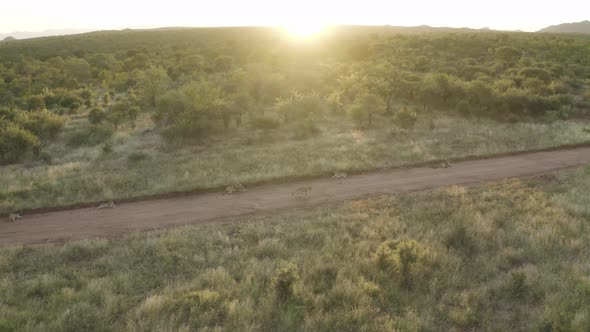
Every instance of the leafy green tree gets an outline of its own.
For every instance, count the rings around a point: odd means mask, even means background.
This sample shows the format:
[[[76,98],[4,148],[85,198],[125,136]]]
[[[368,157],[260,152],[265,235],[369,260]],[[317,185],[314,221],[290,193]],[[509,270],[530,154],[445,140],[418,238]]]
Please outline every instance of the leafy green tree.
[[[216,71],[224,72],[228,71],[232,68],[233,64],[233,58],[230,56],[226,55],[223,55],[216,57],[214,61],[214,67]]]
[[[19,162],[27,159],[32,158],[41,145],[39,138],[31,132],[13,124],[0,124],[0,164],[10,164]]]
[[[522,55],[521,51],[520,51],[513,47],[509,46],[501,46],[495,50],[495,53],[498,59],[510,63],[514,63],[519,60]]]
[[[520,75],[525,77],[526,78],[536,78],[546,83],[550,82],[552,78],[552,76],[550,72],[544,69],[538,68],[527,67],[520,70],[519,73]]]
[[[322,100],[316,94],[303,94],[293,89],[288,96],[277,98],[274,108],[283,118],[286,123],[288,123],[293,119],[297,121],[301,121],[314,118],[322,114],[324,109]]]
[[[13,122],[24,129],[30,131],[38,137],[45,140],[52,139],[56,137],[63,127],[65,123],[65,118],[61,116],[43,109],[42,111],[33,112],[17,111],[16,116]]]
[[[173,141],[175,140],[198,139],[207,136],[215,127],[214,123],[218,119],[223,120],[230,103],[220,87],[211,86],[208,82],[202,81],[197,82],[191,82],[183,86],[180,90],[181,100],[183,100],[182,109],[175,108],[173,113],[162,113],[156,120],[161,122],[164,121],[168,125],[162,133],[165,139]],[[168,104],[171,101],[168,96],[165,100]]]
[[[73,86],[87,82],[91,79],[92,75],[91,67],[86,60],[77,58],[70,57],[64,61],[64,65],[67,76],[73,79],[77,84]]]
[[[231,101],[229,106],[235,119],[236,124],[237,128],[241,126],[243,115],[250,112],[254,106],[254,101],[252,97],[246,92],[241,92],[243,93],[238,93],[229,98]]]
[[[371,92],[380,96],[385,101],[386,107],[385,114],[393,114],[393,104],[395,100],[400,94],[400,88],[403,86],[398,83],[401,79],[400,72],[396,66],[390,62],[385,62],[375,67],[367,82],[368,88]]]
[[[129,120],[129,107],[128,103],[124,102],[118,102],[112,105],[106,114],[106,120],[111,123],[116,130],[125,120]]]
[[[361,95],[356,98],[354,103],[349,109],[349,113],[353,121],[358,125],[364,125],[371,126],[375,114],[382,113],[385,109],[385,104],[379,96],[372,94],[365,93]]]
[[[184,100],[185,97],[183,93],[177,90],[170,90],[165,93],[157,98],[155,112],[153,116],[153,120],[160,126],[168,126],[173,124],[177,118],[185,112],[186,108],[186,104]]]
[[[486,82],[477,80],[466,84],[466,92],[467,98],[470,104],[480,113],[488,109],[493,106],[495,100],[494,91],[490,84]]]
[[[139,85],[141,93],[146,104],[151,107],[156,107],[156,102],[157,96],[158,96],[165,92],[170,84],[170,79],[167,73],[163,68],[159,67],[154,67],[148,69],[144,71],[140,78]]]
[[[462,90],[458,82],[457,78],[443,73],[426,74],[421,84],[421,88],[420,92],[422,100],[424,106],[429,105],[435,107],[447,108],[453,104],[453,100],[458,99]]]

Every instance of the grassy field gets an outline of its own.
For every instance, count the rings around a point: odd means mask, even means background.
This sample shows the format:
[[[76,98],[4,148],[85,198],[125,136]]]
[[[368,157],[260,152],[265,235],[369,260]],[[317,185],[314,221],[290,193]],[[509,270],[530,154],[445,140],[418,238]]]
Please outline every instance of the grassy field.
[[[22,330],[97,331],[127,330],[132,331],[214,331],[277,331],[301,330],[324,331],[441,331],[497,330],[514,331],[587,331],[590,324],[590,194],[590,167],[580,170],[523,182],[516,180],[472,188],[454,187],[397,197],[383,197],[346,203],[340,206],[244,220],[239,223],[191,226],[169,231],[135,234],[121,239],[86,241],[60,246],[0,249],[0,331]]]
[[[352,172],[407,165],[431,160],[488,155],[512,151],[521,151],[590,141],[590,133],[580,121],[559,121],[552,123],[502,123],[489,120],[471,120],[445,115],[437,117],[422,116],[413,131],[399,130],[386,121],[381,121],[369,130],[357,130],[335,124],[342,121],[325,121],[318,126],[324,131],[317,136],[299,140],[293,137],[294,130],[288,128],[274,131],[235,130],[232,134],[214,137],[198,145],[177,148],[167,145],[153,128],[152,120],[146,115],[139,120],[136,129],[124,128],[115,134],[112,153],[104,154],[100,145],[93,147],[72,147],[66,143],[77,130],[87,134],[89,125],[84,115],[70,120],[61,138],[47,149],[48,155],[54,156],[52,162],[0,167],[0,214],[18,210],[69,205],[80,203],[113,200],[172,192],[219,188],[238,183],[252,183],[296,177],[329,175],[333,172],[347,171]]]

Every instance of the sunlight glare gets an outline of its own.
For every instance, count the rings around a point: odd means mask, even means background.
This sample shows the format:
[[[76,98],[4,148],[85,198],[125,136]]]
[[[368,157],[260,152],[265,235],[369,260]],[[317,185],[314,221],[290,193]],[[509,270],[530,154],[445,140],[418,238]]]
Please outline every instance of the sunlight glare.
[[[309,39],[314,37],[321,33],[325,29],[326,25],[319,22],[294,22],[284,25],[284,28],[288,34],[296,38],[301,39]]]

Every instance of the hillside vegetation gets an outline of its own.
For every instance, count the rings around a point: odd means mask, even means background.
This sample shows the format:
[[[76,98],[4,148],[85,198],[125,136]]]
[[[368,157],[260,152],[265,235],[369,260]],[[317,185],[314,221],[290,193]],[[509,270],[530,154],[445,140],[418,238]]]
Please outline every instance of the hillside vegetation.
[[[584,22],[570,23],[566,23],[558,25],[551,26],[541,30],[538,32],[555,33],[579,33],[590,34],[590,21],[582,21]]]
[[[311,41],[296,40],[279,30],[267,28],[225,28],[103,32],[0,43],[0,165],[0,213],[14,210],[115,199],[176,191],[215,188],[242,182],[257,182],[288,177],[327,175],[335,171],[355,171],[409,164],[420,161],[480,155],[587,142],[590,131],[584,126],[590,100],[587,87],[590,76],[590,37],[481,31],[340,26]]]
[[[0,330],[113,331],[179,330],[184,331],[287,331],[291,330],[338,331],[467,331],[585,331],[590,325],[590,213],[587,189],[590,184],[590,169],[586,168],[575,172],[524,182],[515,180],[472,188],[453,187],[405,196],[384,197],[350,202],[340,206],[266,217],[242,219],[248,222],[192,226],[170,231],[138,234],[115,240],[84,241],[65,245],[0,249]]]

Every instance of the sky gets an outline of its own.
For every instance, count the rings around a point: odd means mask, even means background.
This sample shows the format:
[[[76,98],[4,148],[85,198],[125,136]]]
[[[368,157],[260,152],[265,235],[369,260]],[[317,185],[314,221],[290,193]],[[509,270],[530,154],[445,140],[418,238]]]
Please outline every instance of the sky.
[[[501,30],[512,30],[535,31],[550,25],[590,20],[590,0],[563,0],[557,1],[535,0],[444,0],[408,0],[404,1],[366,0],[361,1],[323,0],[208,0],[145,0],[141,1],[107,0],[5,0],[0,7],[0,34],[16,31],[42,31],[50,29],[91,29],[95,30],[176,26],[219,26],[276,25],[340,24],[415,26],[420,25],[481,28],[486,27]]]

